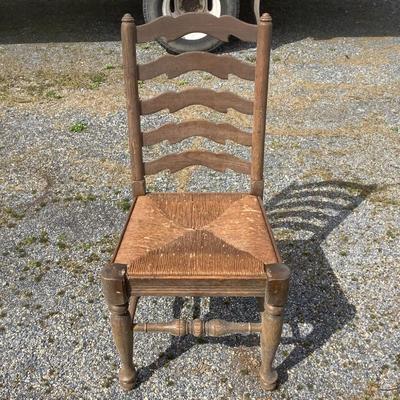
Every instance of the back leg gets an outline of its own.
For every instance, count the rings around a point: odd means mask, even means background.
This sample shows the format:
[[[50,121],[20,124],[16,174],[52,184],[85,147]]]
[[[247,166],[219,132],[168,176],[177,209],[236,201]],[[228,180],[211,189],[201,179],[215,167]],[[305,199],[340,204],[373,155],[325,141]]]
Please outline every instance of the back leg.
[[[260,340],[261,350],[261,362],[260,376],[263,387],[268,390],[274,390],[277,384],[278,376],[276,371],[272,366],[278,346],[280,342],[283,322],[283,308],[287,301],[290,272],[289,268],[283,264],[273,264],[267,266],[266,270],[267,278],[267,283],[265,300],[263,313],[261,313],[262,327]]]

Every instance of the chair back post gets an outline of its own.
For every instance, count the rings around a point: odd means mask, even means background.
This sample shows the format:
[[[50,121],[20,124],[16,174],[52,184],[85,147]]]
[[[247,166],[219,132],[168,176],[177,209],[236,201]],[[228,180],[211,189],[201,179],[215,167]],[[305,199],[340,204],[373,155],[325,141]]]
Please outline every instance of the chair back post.
[[[126,14],[122,19],[121,31],[123,64],[125,86],[127,103],[128,124],[129,147],[131,158],[132,180],[132,188],[134,196],[143,195],[145,194],[144,168],[142,150],[143,140],[140,123],[140,105],[138,87],[138,71],[136,57],[136,26],[133,18],[130,14]]]
[[[261,17],[258,25],[256,58],[255,81],[255,94],[253,114],[252,152],[251,155],[251,194],[262,197],[263,196],[264,182],[263,178],[264,156],[265,127],[266,121],[266,113],[268,89],[268,83],[272,29],[272,20],[269,14],[264,13]]]

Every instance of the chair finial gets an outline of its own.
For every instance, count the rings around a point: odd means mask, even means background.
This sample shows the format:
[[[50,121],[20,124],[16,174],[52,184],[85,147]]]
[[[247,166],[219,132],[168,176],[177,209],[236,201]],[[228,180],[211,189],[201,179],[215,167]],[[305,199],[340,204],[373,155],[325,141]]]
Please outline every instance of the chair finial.
[[[134,22],[134,19],[130,13],[126,13],[123,17],[121,21],[124,23],[130,23]]]
[[[260,18],[260,22],[272,22],[272,17],[267,13],[263,13]]]

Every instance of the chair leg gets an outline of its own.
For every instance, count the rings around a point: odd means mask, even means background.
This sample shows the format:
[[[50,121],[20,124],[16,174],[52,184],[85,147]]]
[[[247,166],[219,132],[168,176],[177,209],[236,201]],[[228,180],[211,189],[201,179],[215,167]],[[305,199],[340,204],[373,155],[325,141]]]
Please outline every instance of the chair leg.
[[[266,267],[267,281],[266,292],[264,310],[261,314],[262,326],[260,339],[261,349],[261,363],[260,376],[263,387],[267,390],[272,390],[276,388],[278,377],[277,371],[272,366],[278,346],[280,342],[283,322],[283,308],[287,300],[290,271],[286,265],[282,264],[273,264]]]
[[[135,368],[132,360],[133,356],[133,339],[132,318],[129,312],[129,296],[126,281],[126,265],[120,264],[112,264],[105,267],[102,272],[102,282],[104,294],[111,314],[111,324],[114,341],[121,360],[121,367],[119,373],[119,381],[124,390],[130,390],[134,387],[136,376]]]
[[[263,311],[264,313],[265,307],[265,302],[264,297],[258,297],[256,298],[258,310],[261,315],[262,315]]]

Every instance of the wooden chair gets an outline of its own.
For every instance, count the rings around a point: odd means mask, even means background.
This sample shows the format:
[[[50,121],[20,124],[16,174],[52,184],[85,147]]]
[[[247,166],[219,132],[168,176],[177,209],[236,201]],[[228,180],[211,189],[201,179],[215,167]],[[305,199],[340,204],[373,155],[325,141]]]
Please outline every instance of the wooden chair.
[[[270,390],[276,387],[277,373],[272,366],[281,335],[284,306],[287,300],[290,270],[282,262],[263,208],[263,170],[265,122],[272,23],[268,13],[261,17],[258,26],[245,23],[229,16],[218,18],[208,14],[186,14],[178,18],[162,17],[137,28],[132,17],[126,14],[122,20],[122,48],[128,112],[129,145],[132,162],[133,203],[119,243],[111,262],[102,271],[103,290],[110,310],[113,336],[121,361],[119,380],[124,389],[131,390],[135,383],[135,369],[132,358],[134,332],[165,332],[173,335],[220,336],[238,333],[261,333],[261,364],[260,375],[263,386]],[[260,306],[261,323],[240,323],[217,320],[176,320],[166,323],[133,323],[138,296],[255,296]],[[174,172],[193,165],[201,165],[220,171],[228,169],[251,176],[251,193],[146,193],[144,177],[167,169]],[[182,54],[178,56],[166,55],[148,64],[136,65],[136,43],[151,41],[161,36],[167,40],[174,40],[188,33],[200,31],[227,42],[230,33],[242,40],[257,42],[256,66],[243,62],[230,56],[196,52]],[[178,93],[167,92],[146,100],[139,100],[138,80],[146,80],[165,73],[171,78],[192,70],[203,70],[225,79],[230,73],[255,82],[255,96],[254,103],[229,92],[215,92],[205,88],[188,89]],[[166,108],[173,112],[193,104],[200,104],[221,112],[231,108],[247,114],[253,114],[254,126],[252,134],[240,130],[229,124],[216,124],[206,121],[188,121],[178,124],[168,124],[142,135],[140,117]],[[168,155],[152,162],[143,162],[141,146],[154,144],[164,140],[174,143],[192,136],[200,136],[222,143],[229,139],[246,146],[251,146],[251,163],[228,154],[197,150]]]

